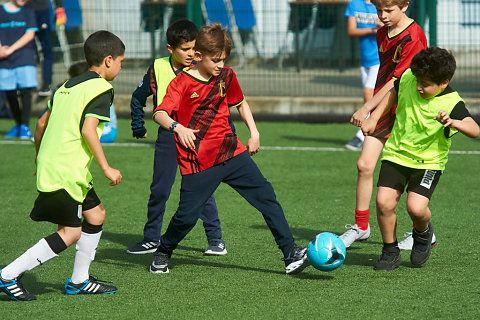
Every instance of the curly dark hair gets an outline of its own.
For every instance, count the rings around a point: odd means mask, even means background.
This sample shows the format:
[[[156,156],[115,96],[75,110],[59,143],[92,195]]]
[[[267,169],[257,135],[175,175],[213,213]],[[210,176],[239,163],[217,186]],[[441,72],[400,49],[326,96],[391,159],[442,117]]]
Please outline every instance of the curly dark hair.
[[[440,84],[446,80],[450,81],[455,72],[456,66],[456,62],[454,57],[448,50],[437,47],[429,47],[429,48],[422,50],[413,57],[410,67],[412,72],[416,77],[430,80],[437,84]]]

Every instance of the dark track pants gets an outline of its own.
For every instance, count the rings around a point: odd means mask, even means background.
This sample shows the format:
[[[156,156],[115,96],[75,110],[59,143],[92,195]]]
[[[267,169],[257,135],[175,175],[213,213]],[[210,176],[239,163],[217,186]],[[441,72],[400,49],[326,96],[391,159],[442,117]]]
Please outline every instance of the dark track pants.
[[[158,137],[155,143],[153,178],[150,188],[151,194],[148,202],[147,221],[144,227],[144,241],[153,241],[158,242],[160,238],[166,203],[169,197],[175,178],[177,170],[176,146],[174,136],[166,130],[159,128],[158,133]],[[210,193],[209,197],[203,201],[204,208],[200,215],[200,219],[202,219],[205,232],[208,240],[218,239],[222,239],[222,235],[218,213],[213,193]]]
[[[199,173],[182,176],[182,181],[179,206],[166,231],[161,238],[161,243],[157,251],[169,254],[176,248],[179,243],[195,225],[202,211],[204,203],[223,181],[233,188],[254,207],[261,212],[274,237],[277,244],[286,257],[295,243],[281,206],[277,200],[272,186],[264,177],[248,153],[244,152],[218,165],[205,170]]]
[[[51,39],[50,20],[50,12],[48,9],[46,10],[35,11],[38,29],[37,34],[39,41],[41,45],[43,57],[42,72],[42,78],[43,82],[49,85],[52,83],[53,55],[53,51]]]

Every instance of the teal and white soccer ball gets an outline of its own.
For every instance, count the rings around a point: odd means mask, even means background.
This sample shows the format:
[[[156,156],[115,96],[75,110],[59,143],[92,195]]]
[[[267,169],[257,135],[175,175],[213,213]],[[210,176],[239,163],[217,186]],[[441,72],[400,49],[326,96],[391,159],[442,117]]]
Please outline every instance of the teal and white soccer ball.
[[[328,232],[324,232],[319,234],[313,239],[309,243],[307,247],[307,257],[311,265],[317,269],[323,271],[331,271],[342,265],[346,256],[346,248],[342,240],[335,234]]]

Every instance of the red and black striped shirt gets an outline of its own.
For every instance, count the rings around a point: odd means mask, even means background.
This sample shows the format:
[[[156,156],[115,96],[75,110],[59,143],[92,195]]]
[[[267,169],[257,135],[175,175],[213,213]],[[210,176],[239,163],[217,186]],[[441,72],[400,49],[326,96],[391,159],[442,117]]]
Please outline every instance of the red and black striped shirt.
[[[161,104],[153,112],[163,111],[169,112],[170,116],[184,126],[189,128],[198,130],[195,150],[187,149],[177,140],[177,157],[180,169],[182,175],[197,173],[227,160],[247,150],[232,131],[229,121],[230,113],[228,107],[236,107],[244,101],[244,96],[235,74],[231,68],[224,67],[219,76],[210,78],[207,82],[197,79],[186,70],[181,72],[169,85],[165,96]]]
[[[375,94],[388,82],[393,78],[399,79],[404,71],[409,68],[412,58],[420,51],[427,48],[427,41],[424,33],[420,26],[413,21],[401,32],[393,36],[388,35],[388,27],[384,26],[377,31],[377,41],[380,61],[380,65],[377,77],[374,93]],[[385,113],[380,119],[372,136],[388,138],[395,120],[394,109],[392,108]]]

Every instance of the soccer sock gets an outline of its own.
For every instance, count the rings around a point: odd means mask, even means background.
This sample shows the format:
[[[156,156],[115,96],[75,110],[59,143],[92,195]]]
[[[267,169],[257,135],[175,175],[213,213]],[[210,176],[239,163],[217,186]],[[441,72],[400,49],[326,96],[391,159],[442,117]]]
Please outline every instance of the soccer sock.
[[[17,90],[12,90],[10,91],[6,91],[6,99],[10,108],[12,114],[16,122],[16,124],[20,125],[21,123],[21,115],[19,103],[18,98]]]
[[[66,249],[66,245],[57,233],[54,234],[42,239],[32,247],[3,269],[1,275],[6,280],[11,280],[18,277],[23,273],[43,264],[49,260],[58,256],[58,253]]]
[[[430,227],[427,226],[427,227],[428,228],[423,231],[417,231],[419,230],[415,227],[414,227],[417,234],[422,235],[428,234],[429,230],[430,232]]]
[[[76,249],[75,260],[72,274],[71,281],[76,284],[82,283],[89,279],[89,268],[91,263],[94,259],[96,251],[102,232],[102,226],[90,226],[100,230],[95,233],[88,233],[94,230],[85,230],[85,221],[82,229],[82,233],[80,238],[76,244]]]
[[[358,138],[363,142],[365,138],[365,137],[361,129],[358,129],[357,134],[356,132],[356,137]]]
[[[369,209],[365,210],[361,210],[355,209],[355,222],[360,229],[365,231],[366,229],[367,231],[368,227],[369,223],[368,224],[369,218]]]
[[[383,243],[384,250],[385,249],[386,249],[390,251],[390,250],[394,250],[396,247],[399,251],[398,245],[398,241],[394,241],[393,243]]]
[[[30,115],[31,117],[32,101],[32,89],[28,88],[26,89],[20,89],[19,92],[19,96],[22,102],[22,108],[20,120],[21,120],[21,124],[25,124],[27,126],[29,125]]]

